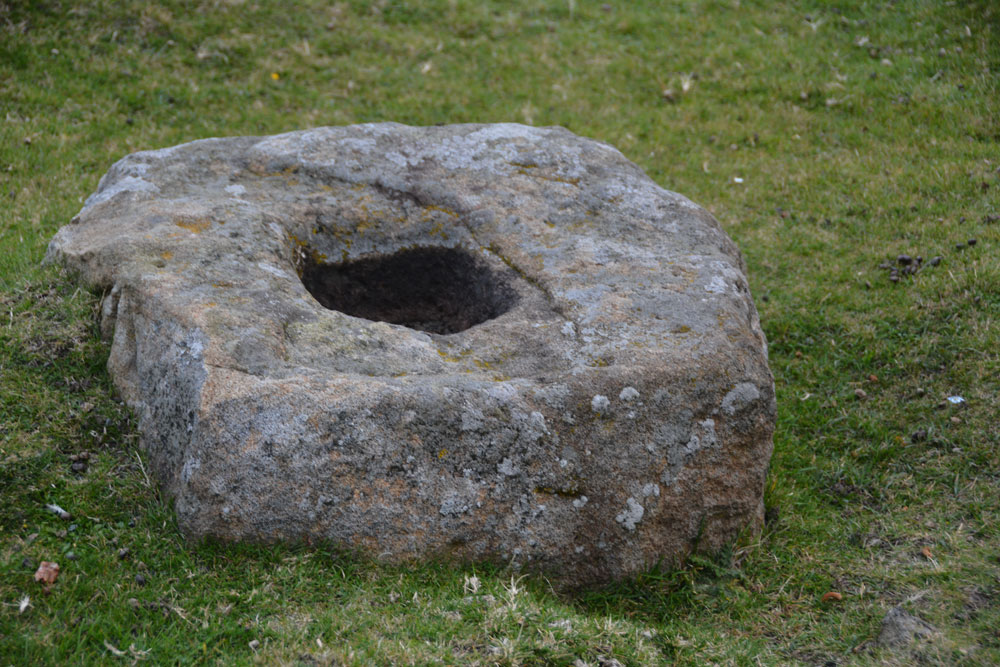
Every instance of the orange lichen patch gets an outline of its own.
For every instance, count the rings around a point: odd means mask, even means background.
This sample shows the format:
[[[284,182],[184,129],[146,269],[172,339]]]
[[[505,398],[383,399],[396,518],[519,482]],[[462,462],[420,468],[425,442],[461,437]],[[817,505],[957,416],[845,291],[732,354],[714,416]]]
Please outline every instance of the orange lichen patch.
[[[553,175],[549,175],[535,171],[530,172],[526,169],[532,169],[537,168],[533,165],[529,165],[529,166],[518,168],[517,173],[522,175],[529,176],[543,180],[576,186],[580,183],[580,178],[570,178]]]
[[[166,260],[170,260],[173,256],[173,253],[170,251],[162,251],[160,255],[162,259]]]
[[[692,284],[697,278],[698,274],[696,270],[686,266],[672,265],[670,268],[671,275],[675,277],[680,278],[688,284]],[[659,268],[651,269],[659,272]]]
[[[212,283],[212,286],[218,288],[225,288],[234,287],[233,283],[226,281],[217,281]]]
[[[437,222],[431,227],[430,234],[439,236],[445,240],[449,239],[447,232],[444,231],[443,227],[443,223]]]
[[[450,209],[443,207],[435,205],[425,206],[425,211],[437,211],[442,212],[452,217],[458,218],[459,217],[458,213]]]
[[[211,227],[211,220],[204,218],[196,218],[198,219],[186,220],[179,220],[175,222],[176,225],[193,233],[200,233],[205,231]]]

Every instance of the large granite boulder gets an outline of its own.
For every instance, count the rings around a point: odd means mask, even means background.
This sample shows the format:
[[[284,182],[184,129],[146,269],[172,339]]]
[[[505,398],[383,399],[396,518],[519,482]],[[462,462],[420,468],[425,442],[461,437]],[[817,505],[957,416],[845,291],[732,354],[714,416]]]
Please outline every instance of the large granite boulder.
[[[692,550],[715,550],[761,522],[764,481],[772,448],[775,403],[765,344],[738,250],[711,215],[682,196],[663,190],[612,147],[559,129],[508,124],[431,127],[374,124],[309,130],[276,136],[211,139],[129,155],[112,166],[80,213],[52,241],[46,258],[72,268],[89,287],[105,291],[101,330],[114,337],[108,367],[117,388],[139,416],[140,437],[160,483],[174,502],[183,533],[231,540],[325,540],[394,561],[426,556],[504,562],[548,573],[570,587],[627,577],[662,560],[673,563]]]

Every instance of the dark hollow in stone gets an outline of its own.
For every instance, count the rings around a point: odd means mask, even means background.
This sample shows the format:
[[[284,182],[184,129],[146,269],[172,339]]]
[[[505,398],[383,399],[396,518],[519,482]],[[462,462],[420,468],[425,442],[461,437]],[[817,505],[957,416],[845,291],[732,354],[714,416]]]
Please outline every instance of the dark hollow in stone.
[[[302,281],[307,290],[326,308],[369,320],[386,322],[437,334],[454,334],[501,315],[516,305],[516,293],[505,277],[492,269],[484,260],[461,248],[417,247],[390,254],[368,257],[336,264],[305,263],[301,268]]]

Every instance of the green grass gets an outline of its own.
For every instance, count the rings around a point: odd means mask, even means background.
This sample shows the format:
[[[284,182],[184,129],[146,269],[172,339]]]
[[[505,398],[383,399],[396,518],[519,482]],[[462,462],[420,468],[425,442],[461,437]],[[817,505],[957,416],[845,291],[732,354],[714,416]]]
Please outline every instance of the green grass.
[[[1000,9],[991,2],[671,2],[465,1],[297,3],[294,10],[265,0],[145,3],[7,0],[0,14],[0,665],[134,662],[157,664],[608,664],[821,664],[1000,663],[1000,138]],[[96,324],[98,299],[40,262],[50,236],[73,216],[111,163],[129,152],[212,136],[274,133],[307,127],[383,120],[415,124],[510,121],[559,126],[614,144],[667,188],[683,193],[711,210],[745,253],[776,376],[780,412],[767,494],[769,523],[722,554],[596,592],[559,596],[541,579],[468,566],[387,567],[334,549],[184,544],[170,509],[147,478],[133,420],[114,397]],[[875,647],[881,617],[898,603],[938,627],[939,638],[896,652]],[[878,265],[901,254],[943,257],[941,264],[893,283]],[[62,573],[48,591],[31,578],[40,560],[58,561]],[[70,456],[89,452],[86,472],[72,471]],[[67,522],[44,509],[55,502],[74,514]],[[940,406],[951,394],[965,397],[965,407]]]

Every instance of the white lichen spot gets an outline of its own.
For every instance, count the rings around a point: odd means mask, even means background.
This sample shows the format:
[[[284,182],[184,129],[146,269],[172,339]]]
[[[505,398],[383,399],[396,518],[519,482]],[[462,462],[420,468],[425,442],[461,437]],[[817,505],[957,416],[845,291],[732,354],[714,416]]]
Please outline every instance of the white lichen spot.
[[[443,500],[438,512],[443,516],[458,515],[469,511],[470,507],[458,493],[449,493]]]
[[[744,382],[736,385],[724,398],[721,407],[723,413],[729,416],[733,416],[754,401],[760,398],[760,392],[755,384],[748,382]]]
[[[397,166],[405,168],[411,165],[410,160],[405,156],[397,151],[388,151],[383,155],[386,159],[392,162]]]
[[[703,431],[704,446],[715,446],[718,441],[715,429],[715,423],[713,419],[708,418],[699,423]]]
[[[246,193],[246,189],[243,185],[239,184],[231,184],[224,188],[225,192],[235,197],[238,197]]]
[[[637,523],[641,520],[644,514],[644,507],[634,498],[630,496],[627,500],[627,507],[621,513],[616,516],[615,520],[629,531],[634,531]]]
[[[703,288],[710,293],[719,294],[724,293],[727,289],[726,283],[722,277],[718,276],[713,276],[707,285]]]
[[[194,474],[198,471],[201,466],[200,459],[192,457],[187,459],[186,459],[182,467],[181,474],[181,480],[185,483],[189,482]]]
[[[497,467],[498,472],[506,476],[515,476],[519,471],[510,458],[504,458],[502,462]]]
[[[645,497],[651,497],[649,496],[660,497],[660,488],[658,484],[653,483],[649,483],[643,486],[642,492]]]
[[[588,500],[587,496],[581,494],[581,496],[573,500],[572,504],[575,508],[580,509],[584,507],[587,504]]]
[[[257,266],[263,270],[277,277],[288,279],[291,279],[291,275],[287,272],[266,262],[258,262]]]
[[[598,394],[593,397],[591,403],[592,410],[596,413],[601,413],[606,411],[610,406],[610,400],[606,396]]]
[[[134,176],[126,176],[111,184],[107,185],[88,197],[84,205],[86,208],[109,200],[116,195],[123,192],[145,193],[154,194],[159,192],[160,188],[153,183],[141,178]]]
[[[484,427],[485,420],[485,416],[482,411],[471,405],[466,405],[461,417],[461,429],[463,432],[478,431]]]
[[[583,553],[585,551],[585,547],[583,546],[579,546],[575,547],[574,552],[577,554]]]
[[[628,387],[623,388],[619,395],[619,399],[626,402],[630,402],[640,397],[640,393],[636,389],[630,386],[626,386]]]
[[[570,321],[566,321],[563,325],[561,329],[562,334],[568,337],[575,337],[576,331],[574,323]]]

